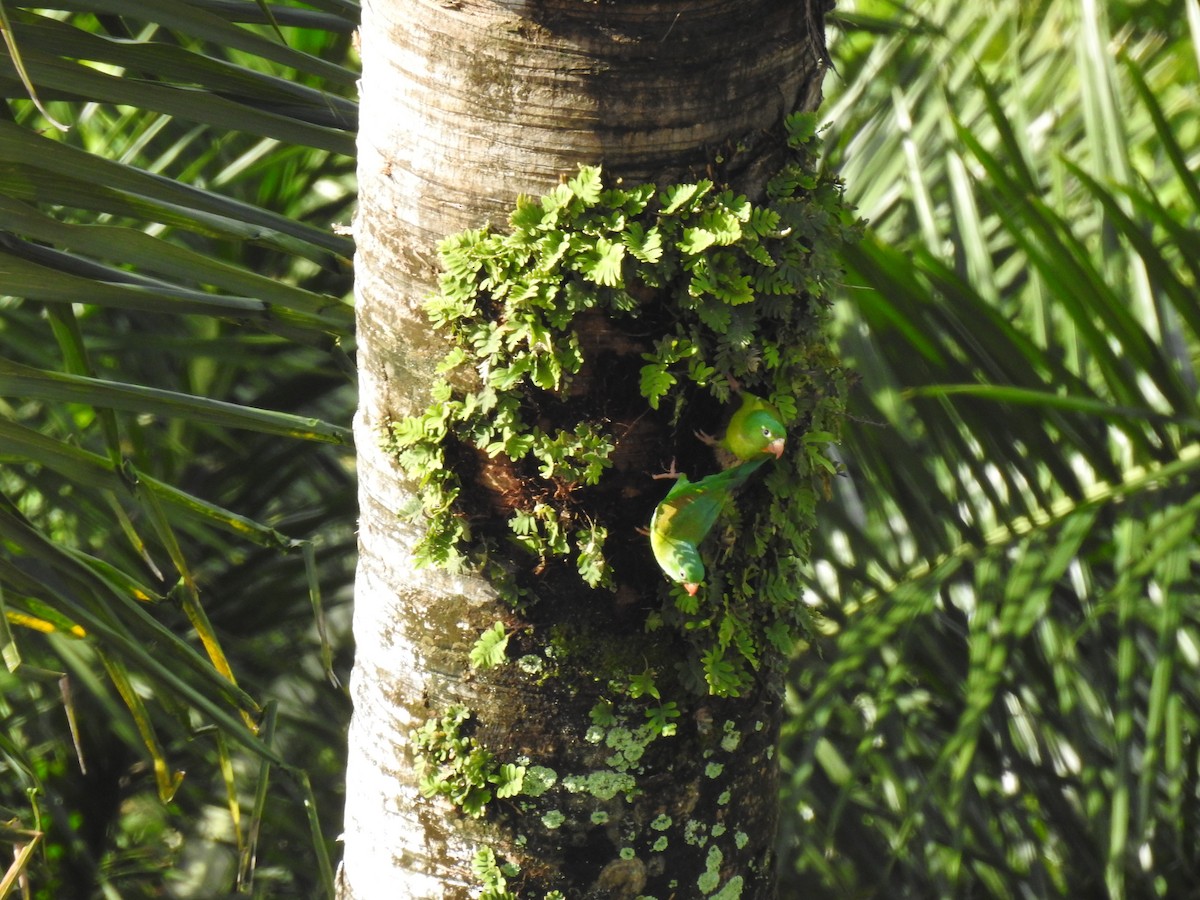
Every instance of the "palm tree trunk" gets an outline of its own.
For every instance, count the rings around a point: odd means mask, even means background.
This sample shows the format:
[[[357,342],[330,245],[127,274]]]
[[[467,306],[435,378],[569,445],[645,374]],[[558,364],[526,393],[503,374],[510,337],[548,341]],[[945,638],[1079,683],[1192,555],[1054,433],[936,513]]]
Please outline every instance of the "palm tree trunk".
[[[780,153],[778,124],[787,112],[816,106],[823,67],[822,0],[611,0],[595,3],[575,0],[366,0],[361,31],[363,61],[356,260],[360,405],[356,422],[361,512],[354,634],[356,642],[341,898],[475,897],[482,882],[470,863],[481,846],[521,868],[507,888],[533,898],[558,889],[570,897],[773,896],[780,689],[767,677],[738,701],[696,697],[683,704],[676,734],[648,742],[635,721],[599,728],[590,713],[608,692],[606,660],[636,656],[663,666],[679,649],[670,637],[641,627],[663,578],[648,553],[631,553],[616,593],[542,579],[536,609],[517,613],[484,578],[413,565],[419,527],[400,517],[413,492],[382,445],[388,423],[426,408],[434,365],[446,350],[419,309],[437,281],[436,243],[449,233],[504,220],[518,194],[540,195],[584,164],[603,164],[608,180],[664,183],[697,177],[721,158],[737,160],[715,174],[749,195],[759,194]],[[478,819],[419,793],[411,732],[457,705],[471,711],[463,731],[500,761],[536,767],[548,789],[492,802]],[[651,510],[649,470],[671,456],[666,435],[651,429],[631,440],[624,476],[631,505]],[[526,663],[473,671],[467,654],[479,635],[500,620],[513,637],[508,655]],[[641,345],[617,348],[613,371],[581,379],[573,394],[599,409],[617,373],[639,370]]]

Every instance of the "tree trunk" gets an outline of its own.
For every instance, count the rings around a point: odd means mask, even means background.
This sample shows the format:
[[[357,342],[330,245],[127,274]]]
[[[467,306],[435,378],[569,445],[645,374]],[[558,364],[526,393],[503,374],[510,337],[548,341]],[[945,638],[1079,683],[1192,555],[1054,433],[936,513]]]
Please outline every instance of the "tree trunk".
[[[736,699],[673,692],[680,715],[673,729],[648,730],[629,678],[654,670],[664,685],[687,640],[669,628],[646,630],[647,612],[661,605],[668,585],[633,525],[646,523],[667,486],[650,478],[691,440],[663,416],[638,419],[635,400],[613,400],[637,376],[652,335],[615,334],[598,320],[584,341],[604,350],[605,367],[584,368],[570,388],[576,408],[606,413],[623,439],[606,489],[583,495],[621,529],[612,531],[613,585],[593,590],[517,550],[505,565],[517,573],[529,600],[515,608],[485,575],[414,565],[423,524],[402,517],[415,489],[385,447],[390,424],[427,408],[435,367],[447,348],[420,308],[437,286],[439,239],[464,229],[504,223],[518,194],[542,195],[585,164],[603,164],[606,183],[668,183],[710,175],[755,198],[781,160],[780,123],[787,112],[816,108],[823,66],[822,0],[368,0],[363,4],[357,279],[360,405],[356,422],[361,512],[354,634],[356,645],[341,898],[431,898],[504,895],[482,847],[512,866],[504,877],[509,892],[538,899],[554,889],[575,898],[773,897],[780,684],[768,665]],[[488,753],[492,763],[525,767],[523,792],[492,799],[473,817],[441,796],[422,796],[414,732],[433,720],[425,734]],[[476,518],[505,517],[503,484],[487,483],[486,464],[461,462]],[[496,621],[509,636],[507,664],[472,668],[467,654]]]

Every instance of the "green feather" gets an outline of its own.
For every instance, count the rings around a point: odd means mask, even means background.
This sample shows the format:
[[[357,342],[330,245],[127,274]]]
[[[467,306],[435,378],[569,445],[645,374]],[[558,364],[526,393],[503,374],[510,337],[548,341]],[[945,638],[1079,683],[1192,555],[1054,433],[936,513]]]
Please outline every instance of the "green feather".
[[[669,578],[684,585],[690,594],[694,594],[705,574],[698,548],[737,489],[767,460],[762,455],[757,459],[706,477],[694,483],[689,481],[685,475],[680,475],[666,496],[657,506],[651,521],[650,532],[651,548],[660,567]]]

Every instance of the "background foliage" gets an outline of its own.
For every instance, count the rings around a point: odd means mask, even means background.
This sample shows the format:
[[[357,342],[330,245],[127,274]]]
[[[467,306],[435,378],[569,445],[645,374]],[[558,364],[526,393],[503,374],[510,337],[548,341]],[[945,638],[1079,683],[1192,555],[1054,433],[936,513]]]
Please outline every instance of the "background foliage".
[[[1196,886],[1200,636],[1196,608],[1197,259],[1200,9],[1196,1],[1001,0],[986,7],[933,0],[902,6],[880,1],[840,4],[826,108],[828,159],[873,227],[847,255],[840,345],[860,377],[840,451],[847,468],[817,541],[808,599],[827,629],[797,655],[786,744],[785,896],[1184,896]],[[32,852],[21,858],[38,896],[217,896],[240,885],[266,896],[316,894],[339,813],[346,701],[327,674],[346,672],[354,499],[345,432],[354,400],[349,374],[348,241],[330,226],[349,220],[354,114],[350,0],[262,6],[249,0],[62,1],[47,8],[4,3],[7,52],[0,71],[0,549],[0,706],[0,837]],[[325,838],[314,845],[303,815],[307,771]],[[33,82],[45,112],[25,98]]]
[[[328,0],[311,9],[272,7],[273,25],[255,3],[113,1],[31,8],[5,3],[7,52],[0,69],[0,296],[0,596],[5,669],[0,671],[0,815],[18,848],[46,834],[25,865],[36,897],[216,897],[239,885],[270,895],[313,896],[330,875],[328,858],[340,819],[346,701],[327,679],[348,667],[347,613],[353,558],[354,480],[346,444],[353,394],[347,350],[350,241],[330,226],[348,222],[353,196],[354,71],[347,67],[355,4]],[[319,821],[308,822],[309,780],[317,782]],[[43,112],[29,102],[25,80],[34,84]]]
[[[798,656],[785,756],[791,773],[787,847],[797,891],[826,896],[1185,896],[1198,885],[1197,730],[1200,700],[1196,519],[1198,302],[1196,252],[1200,11],[1196,3],[1047,2],[974,6],[944,2],[843,4],[834,45],[841,77],[828,80],[829,156],[871,227],[865,241],[849,249],[842,307],[842,352],[861,376],[841,450],[847,468],[814,565],[810,601],[828,617],[828,635]]]

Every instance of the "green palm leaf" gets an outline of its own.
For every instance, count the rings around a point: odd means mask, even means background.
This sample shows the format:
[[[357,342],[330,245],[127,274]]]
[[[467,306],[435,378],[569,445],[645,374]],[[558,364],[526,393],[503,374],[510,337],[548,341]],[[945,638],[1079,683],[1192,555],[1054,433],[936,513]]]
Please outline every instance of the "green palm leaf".
[[[58,825],[45,830],[51,854],[26,864],[27,873],[50,894],[151,896],[180,855],[168,839],[128,839],[124,809],[138,807],[153,834],[181,827],[193,852],[220,854],[220,846],[185,823],[202,821],[219,772],[233,829],[240,829],[239,784],[247,772],[280,772],[309,815],[295,816],[285,796],[261,786],[253,821],[274,840],[241,847],[233,872],[262,886],[273,878],[306,896],[333,891],[328,851],[309,778],[296,764],[340,768],[312,748],[334,745],[346,698],[333,690],[296,702],[313,681],[343,665],[329,644],[345,633],[345,616],[325,607],[322,596],[345,600],[353,551],[353,478],[344,458],[352,396],[347,353],[353,318],[346,298],[352,242],[330,226],[348,219],[353,193],[354,70],[346,65],[357,7],[342,0],[325,0],[306,9],[242,2],[113,2],[5,5],[5,37],[16,52],[0,59],[0,91],[11,113],[0,120],[0,590],[3,594],[5,659],[15,675],[2,694],[15,760],[42,755],[37,791],[112,839],[93,847]],[[67,672],[79,725],[78,755],[33,747],[34,735],[53,732],[69,747],[58,704],[38,672]],[[80,764],[130,786],[124,808],[97,805],[103,791],[75,795]],[[309,867],[272,858],[288,840],[312,841]],[[267,737],[258,733],[262,708],[273,703],[282,711]],[[0,782],[0,805],[12,807],[24,788]],[[49,113],[71,126],[64,135],[46,129]],[[25,74],[43,108],[31,104]],[[142,758],[152,779],[136,777]],[[174,795],[169,808],[151,798]]]
[[[874,229],[847,256],[843,349],[862,379],[840,450],[848,472],[815,546],[811,602],[827,616],[831,640],[801,657],[794,684],[796,712],[786,743],[792,769],[789,855],[803,884],[825,895],[1174,896],[1196,882],[1187,853],[1200,823],[1181,798],[1188,792],[1187,736],[1200,724],[1196,494],[1200,457],[1195,366],[1200,350],[1195,260],[1195,113],[1170,100],[1197,38],[1169,17],[1157,33],[1130,19],[1113,36],[1101,10],[1047,1],[1035,12],[1003,3],[986,19],[953,4],[929,2],[843,42],[845,86],[832,100],[835,161]]]

